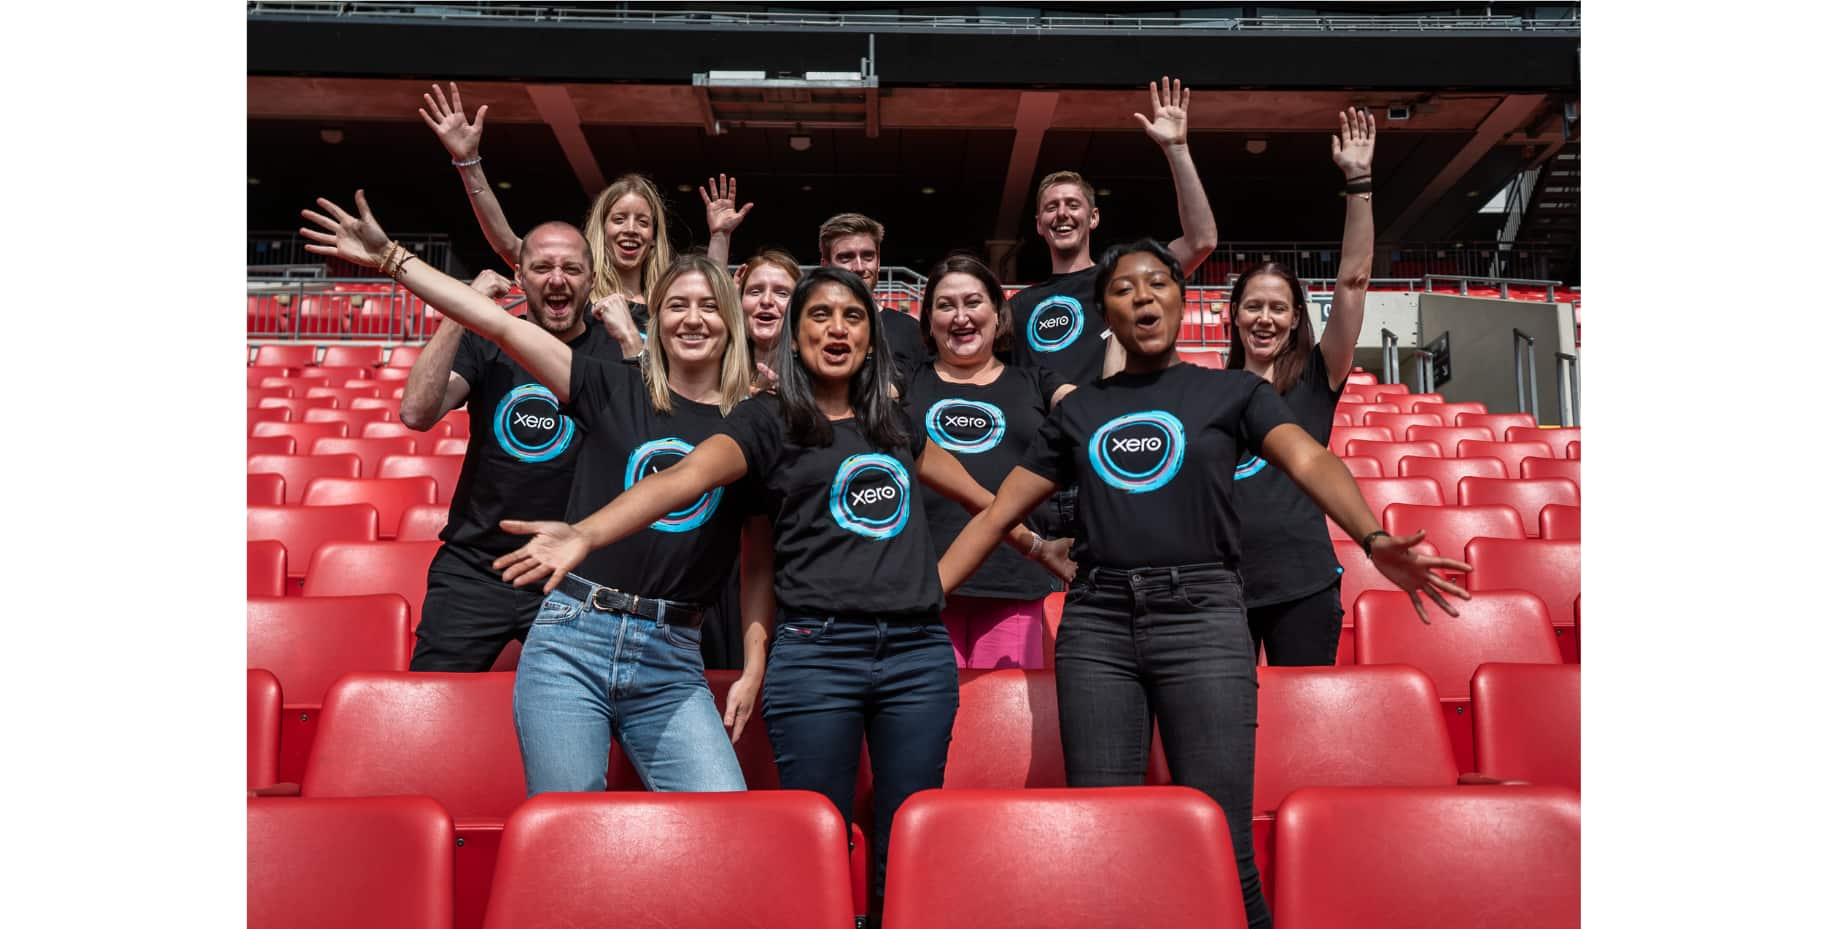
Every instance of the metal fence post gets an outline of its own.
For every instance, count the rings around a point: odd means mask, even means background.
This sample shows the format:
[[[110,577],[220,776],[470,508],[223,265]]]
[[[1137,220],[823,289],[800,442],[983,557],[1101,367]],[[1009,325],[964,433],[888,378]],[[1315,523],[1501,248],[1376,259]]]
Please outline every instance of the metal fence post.
[[[1535,372],[1535,338],[1517,329],[1513,329],[1513,352],[1515,357],[1517,402],[1520,411],[1527,411],[1539,421],[1538,393]],[[1526,375],[1528,387],[1526,398],[1523,385]]]
[[[1383,383],[1390,384],[1399,383],[1398,372],[1398,363],[1399,359],[1397,335],[1384,327],[1381,331],[1381,339],[1383,355]]]
[[[1579,407],[1579,358],[1572,354],[1556,352],[1557,377],[1562,415],[1562,426],[1580,426]]]

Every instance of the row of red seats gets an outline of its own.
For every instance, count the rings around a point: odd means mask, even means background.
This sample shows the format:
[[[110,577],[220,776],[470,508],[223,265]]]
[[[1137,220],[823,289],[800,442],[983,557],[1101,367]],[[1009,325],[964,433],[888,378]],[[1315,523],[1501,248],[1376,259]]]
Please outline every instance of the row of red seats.
[[[287,343],[251,346],[251,356],[247,361],[250,366],[271,366],[293,368],[326,367],[330,368],[353,367],[388,367],[409,369],[422,351],[422,345],[396,345],[391,347],[375,344],[347,345],[343,344]]]
[[[1575,523],[1571,530],[1577,538],[1577,521],[1581,498],[1578,480],[1560,476],[1505,477],[1501,472],[1489,476],[1495,459],[1405,459],[1404,464],[1419,461],[1449,463],[1460,467],[1415,468],[1408,477],[1356,477],[1357,486],[1381,524],[1389,525],[1389,507],[1396,504],[1474,510],[1491,507],[1508,508],[1515,517],[1515,529],[1528,538],[1563,538],[1569,515]],[[1489,534],[1501,537],[1519,537],[1510,534],[1510,521],[1495,511],[1480,523],[1496,522],[1497,528]],[[1328,518],[1329,531],[1334,540],[1350,540],[1350,536]],[[1456,501],[1445,496],[1441,487],[1451,484],[1457,486]],[[1548,507],[1557,507],[1552,514],[1547,514]]]

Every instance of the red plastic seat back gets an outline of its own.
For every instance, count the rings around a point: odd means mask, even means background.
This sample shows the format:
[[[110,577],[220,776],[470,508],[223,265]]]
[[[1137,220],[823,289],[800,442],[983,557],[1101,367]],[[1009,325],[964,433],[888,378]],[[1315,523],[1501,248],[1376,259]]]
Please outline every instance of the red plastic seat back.
[[[326,348],[321,363],[325,366],[351,366],[368,367],[379,366],[383,360],[383,347],[379,345],[331,345]]]
[[[398,421],[381,421],[364,424],[358,437],[379,439],[412,438],[418,443],[418,450],[422,451],[430,447],[437,440],[424,433],[419,432]],[[392,399],[369,402],[385,403],[391,408],[397,407],[397,401]]]
[[[422,347],[406,345],[395,346],[389,353],[386,364],[387,367],[402,368],[410,368],[422,352]]]
[[[1386,402],[1374,403],[1364,402],[1364,403],[1349,404],[1341,403],[1339,409],[1343,411],[1351,421],[1349,425],[1356,427],[1366,427],[1376,425],[1365,420],[1372,413],[1392,414],[1402,412],[1395,404]]]
[[[1345,635],[1350,636],[1350,628],[1354,622],[1353,610],[1357,597],[1366,590],[1398,590],[1395,584],[1384,576],[1366,556],[1357,542],[1334,540],[1333,545],[1335,556],[1341,566],[1340,583],[1340,599],[1344,613]],[[1423,541],[1416,546],[1416,552],[1433,556],[1438,553],[1429,542]]]
[[[1491,430],[1494,436],[1504,436],[1510,427],[1533,428],[1536,424],[1532,416],[1526,413],[1458,413],[1452,425],[1463,426],[1481,426]]]
[[[420,440],[416,436],[398,437],[367,437],[361,438],[335,437],[318,439],[313,442],[310,449],[311,455],[329,455],[348,454],[357,456],[361,462],[361,472],[357,477],[371,478],[380,477],[379,470],[381,461],[388,456],[410,455],[416,452]]]
[[[1385,475],[1396,475],[1400,473],[1399,464],[1403,457],[1444,457],[1440,446],[1433,442],[1408,442],[1372,441],[1353,439],[1346,443],[1346,454],[1373,457],[1379,461]]]
[[[378,593],[393,593],[402,596],[409,604],[415,630],[426,592],[428,567],[442,543],[434,541],[414,542],[369,542],[331,543],[322,547],[312,559],[302,591],[305,596],[345,596]]]
[[[250,407],[246,413],[248,429],[250,439],[254,425],[264,422],[284,423],[292,421],[293,417],[292,411],[282,407],[269,407]],[[262,441],[273,441],[284,437],[270,437],[263,437]],[[263,401],[267,402],[291,402],[289,401]],[[284,441],[290,442],[288,438]]]
[[[371,423],[387,421],[391,415],[390,411],[383,409],[325,409],[316,408],[305,410],[303,418],[303,423],[339,423],[345,426],[344,436],[358,436],[364,426]]]
[[[1276,822],[1275,924],[1278,929],[1443,929],[1475,926],[1484,929],[1576,929],[1580,924],[1580,805],[1578,795],[1561,787],[1478,788],[1313,788],[1294,792],[1283,805]]]
[[[397,454],[386,456],[380,460],[376,476],[383,478],[426,476],[433,478],[437,486],[436,504],[448,504],[455,489],[461,473],[464,457],[460,455],[430,455]]]
[[[247,505],[280,506],[285,505],[285,481],[282,475],[269,472],[247,474]]]
[[[276,540],[286,548],[289,575],[293,578],[304,577],[316,551],[324,545],[342,542],[374,542],[377,530],[377,517],[372,506],[365,504],[352,504],[347,506],[301,507],[247,507],[248,541]]]
[[[431,453],[437,455],[453,455],[462,456],[467,453],[468,439],[460,437],[456,438],[449,437],[437,438],[431,447]]]
[[[1487,412],[1486,405],[1478,402],[1420,402],[1415,405],[1412,411],[1419,413],[1432,413],[1441,417],[1443,423],[1449,426],[1456,425],[1457,416],[1464,413],[1483,414]]]
[[[823,797],[802,790],[728,793],[670,793],[545,794],[526,801],[506,824],[484,924],[488,929],[546,929],[561,926],[610,926],[628,929],[698,926],[780,927],[848,927],[854,920],[850,883],[845,822]],[[679,871],[687,865],[697,875],[715,875],[715,879],[692,879]]]
[[[250,437],[246,441],[247,453],[250,457],[256,455],[281,455],[290,456],[295,454],[297,449],[296,442],[289,436]]]
[[[1537,538],[1540,534],[1540,510],[1548,504],[1579,506],[1580,494],[1577,484],[1563,478],[1511,479],[1468,478],[1461,481],[1459,487],[1459,504],[1467,506],[1492,505],[1507,505],[1516,510],[1523,523],[1526,535]]]
[[[1381,478],[1386,476],[1383,472],[1380,460],[1370,457],[1345,455],[1339,458],[1354,478]]]
[[[1374,384],[1356,388],[1347,388],[1353,392],[1365,397],[1370,402],[1393,402],[1392,397],[1409,393],[1407,386],[1402,384]]]
[[[1537,664],[1487,663],[1477,668],[1472,681],[1472,705],[1476,767],[1479,772],[1501,778],[1580,789],[1580,666],[1576,664],[1549,665]]]
[[[434,425],[433,431],[445,437],[470,438],[470,424],[468,411],[464,409],[456,409],[449,412]]]
[[[1383,478],[1361,480],[1357,482],[1358,487],[1374,514],[1381,520],[1384,509],[1392,503],[1404,503],[1422,505],[1441,505],[1444,499],[1440,488],[1432,479],[1421,477],[1387,477]]]
[[[306,390],[305,398],[328,397],[336,400],[335,409],[356,409],[354,401],[362,399],[372,399],[379,398],[382,392],[379,386],[364,382],[357,386],[333,387],[313,387]]]
[[[1404,413],[1373,413],[1365,416],[1365,425],[1373,427],[1385,427],[1390,429],[1394,438],[1401,440],[1405,439],[1409,428],[1418,426],[1429,427],[1438,427],[1444,424],[1438,416],[1431,414],[1402,412]]]
[[[1116,926],[1243,927],[1245,922],[1232,849],[1222,811],[1206,795],[1185,787],[994,790],[927,790],[913,795],[896,815],[885,893],[884,929],[974,929],[990,925],[1012,929],[1104,929]]]
[[[247,673],[247,786],[249,790],[274,784],[278,779],[281,716],[283,696],[279,679],[270,671],[260,668],[250,668]]]
[[[400,796],[309,800],[297,798],[250,799],[247,804],[247,926],[270,929],[451,929],[453,914],[453,859],[455,835],[451,817],[435,802],[424,797]]]
[[[269,389],[289,387],[289,385],[278,383],[269,384],[268,381],[282,381],[289,377],[294,369],[286,366],[268,365],[260,365],[247,367],[246,387]],[[288,392],[287,396],[294,395]]]
[[[1521,461],[1528,457],[1549,457],[1550,451],[1546,443],[1532,442],[1487,442],[1479,440],[1461,440],[1458,445],[1458,457],[1493,457],[1504,461],[1507,478],[1521,478]]]
[[[396,541],[436,541],[448,522],[448,506],[443,504],[409,506],[401,513]]]
[[[250,423],[259,422],[303,422],[306,413],[314,409],[335,409],[339,403],[334,397],[314,397],[302,396],[289,398],[267,398],[259,400],[254,407],[254,412],[276,413],[285,414],[281,416],[255,416],[250,412]]]
[[[1465,477],[1505,478],[1506,474],[1504,463],[1500,459],[1485,457],[1463,458],[1437,458],[1409,457],[1398,463],[1402,477],[1428,477],[1434,479],[1440,488],[1444,499],[1457,501],[1458,483]]]
[[[1487,506],[1431,507],[1398,503],[1389,505],[1384,514],[1384,526],[1393,534],[1404,537],[1421,529],[1427,529],[1426,540],[1433,544],[1443,557],[1464,561],[1465,546],[1473,538],[1485,537],[1522,539],[1526,536],[1521,519],[1513,508],[1501,505]]]
[[[1390,442],[1394,440],[1394,433],[1386,427],[1369,426],[1335,427],[1329,436],[1328,447],[1335,455],[1343,455],[1348,453],[1348,446],[1353,441]]]
[[[1439,404],[1444,403],[1444,398],[1438,393],[1410,393],[1390,396],[1389,400],[1394,403],[1402,414],[1421,413],[1428,413],[1432,412],[1419,408],[1424,404]]]
[[[1581,441],[1571,441],[1567,447],[1567,457],[1571,460],[1581,460]]]
[[[944,780],[946,788],[1047,788],[1067,786],[1060,735],[1054,673],[1050,670],[960,670],[959,708],[953,726]]]
[[[1530,592],[1511,590],[1485,592],[1468,601],[1454,601],[1459,617],[1448,617],[1429,603],[1432,623],[1423,625],[1403,591],[1364,591],[1355,604],[1357,659],[1359,664],[1405,664],[1427,673],[1442,700],[1461,701],[1469,698],[1471,677],[1478,665],[1489,662],[1561,663],[1562,659],[1545,604]]]
[[[1456,783],[1459,773],[1435,688],[1425,674],[1411,667],[1385,665],[1341,667],[1260,667],[1255,764],[1254,802],[1257,813],[1274,812],[1292,789],[1313,786],[1449,786]]]
[[[250,436],[258,437],[283,435],[292,437],[299,448],[310,448],[312,443],[318,438],[346,436],[350,433],[347,423],[337,422],[316,422],[307,421],[281,423],[267,422],[255,423]],[[335,412],[335,411],[306,410],[307,415],[312,412]]]
[[[335,478],[317,478],[307,488],[303,502],[306,506],[341,505],[352,503],[367,503],[377,510],[379,538],[386,541],[396,534],[402,513],[409,506],[436,503],[437,485],[435,479],[427,476],[411,477],[359,479]]]
[[[1433,441],[1443,449],[1457,449],[1458,442],[1466,439],[1489,441],[1494,439],[1489,430],[1479,427],[1439,426],[1415,425],[1407,428],[1403,437],[1405,441]]]
[[[326,693],[321,720],[301,786],[303,796],[366,796],[417,794],[437,799],[459,824],[472,820],[503,821],[527,796],[512,709],[513,673],[364,672],[345,675]]]
[[[268,669],[280,679],[291,707],[320,706],[328,689],[342,674],[363,671],[405,671],[409,667],[414,642],[410,629],[410,611],[404,599],[391,593],[362,596],[249,598],[247,605],[247,665]]]
[[[293,368],[302,368],[315,364],[317,346],[312,344],[267,344],[256,347],[252,362],[252,366],[273,366]]]
[[[1578,427],[1548,428],[1510,427],[1505,432],[1504,439],[1511,442],[1528,441],[1538,441],[1549,445],[1553,452],[1553,457],[1560,459],[1567,459],[1571,457],[1568,450],[1569,445],[1580,440],[1582,430]]]
[[[271,539],[247,541],[247,597],[278,597],[285,595],[287,552],[283,543]]]
[[[1543,507],[1540,516],[1542,538],[1550,540],[1577,540],[1581,538],[1580,525],[1580,508],[1553,504]]]
[[[314,479],[327,477],[355,478],[360,476],[361,460],[354,455],[285,455],[250,454],[247,461],[247,474],[269,473],[278,474],[284,478],[287,495],[286,504],[295,506],[302,503],[306,488]]]
[[[1571,625],[1573,621],[1573,602],[1581,591],[1581,548],[1579,540],[1515,540],[1482,538],[1468,544],[1468,560],[1474,569],[1467,577],[1467,592],[1477,593],[1495,590],[1526,590],[1542,599],[1548,610],[1551,621],[1557,625]]]
[[[1521,460],[1521,475],[1528,479],[1551,478],[1562,478],[1572,481],[1576,486],[1580,484],[1581,461],[1574,459],[1528,457]]]

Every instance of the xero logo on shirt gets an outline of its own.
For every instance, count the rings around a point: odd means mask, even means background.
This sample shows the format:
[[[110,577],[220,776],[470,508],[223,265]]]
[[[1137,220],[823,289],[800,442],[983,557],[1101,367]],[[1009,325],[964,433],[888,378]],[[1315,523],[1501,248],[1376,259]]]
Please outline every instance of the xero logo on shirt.
[[[1260,456],[1251,455],[1236,466],[1234,474],[1234,480],[1241,480],[1249,478],[1263,470],[1267,463]]]
[[[1057,295],[1042,300],[1034,309],[1029,319],[1026,336],[1032,349],[1039,352],[1053,352],[1061,350],[1073,343],[1084,328],[1084,312],[1079,301],[1071,296]]]
[[[558,402],[550,390],[540,384],[526,384],[515,388],[506,395],[496,408],[494,431],[499,444],[510,455],[522,461],[534,463],[548,461],[560,455],[568,448],[575,431],[573,421],[558,412]]]
[[[693,450],[693,445],[676,438],[664,438],[643,443],[631,454],[624,474],[624,490],[631,488],[638,481],[677,463]],[[684,508],[670,513],[651,524],[650,528],[658,531],[677,533],[690,531],[701,526],[713,516],[725,489],[719,486]]]
[[[1108,485],[1127,493],[1143,493],[1157,490],[1171,481],[1178,473],[1184,460],[1186,443],[1183,425],[1173,414],[1163,411],[1147,411],[1123,415],[1109,421],[1094,432],[1089,443],[1088,456],[1093,472]]]
[[[991,450],[999,444],[1006,430],[1006,419],[1001,410],[993,404],[956,399],[939,400],[930,408],[926,417],[926,427],[929,437],[942,448],[955,453],[975,454]]]
[[[895,537],[905,527],[910,509],[910,478],[904,467],[891,456],[873,453],[850,456],[840,465],[831,486],[829,505],[832,516],[840,527],[867,538],[880,540]]]

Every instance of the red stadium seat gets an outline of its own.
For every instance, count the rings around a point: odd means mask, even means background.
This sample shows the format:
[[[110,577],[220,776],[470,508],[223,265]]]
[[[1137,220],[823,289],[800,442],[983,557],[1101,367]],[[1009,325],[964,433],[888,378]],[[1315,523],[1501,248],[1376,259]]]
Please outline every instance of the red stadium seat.
[[[1579,427],[1548,428],[1511,427],[1506,430],[1504,439],[1511,442],[1538,441],[1547,444],[1552,450],[1553,457],[1564,459],[1570,458],[1568,447],[1581,438],[1581,431]]]
[[[1373,591],[1363,593],[1355,604],[1357,659],[1359,664],[1406,664],[1420,669],[1434,681],[1461,771],[1473,770],[1469,708],[1470,680],[1477,665],[1488,662],[1562,663],[1562,658],[1545,604],[1531,592],[1512,590],[1484,592],[1467,601],[1454,601],[1459,617],[1446,617],[1437,606],[1428,603],[1432,624],[1421,623],[1405,592]]]
[[[373,507],[365,503],[333,507],[325,506],[247,507],[248,541],[269,539],[278,541],[285,546],[290,577],[295,580],[305,577],[315,552],[323,545],[345,542],[373,542],[377,536],[377,516]]]
[[[316,365],[317,346],[310,344],[267,344],[256,347],[251,366],[273,366],[293,368],[300,368]]]
[[[1521,466],[1522,477],[1527,479],[1546,478],[1562,478],[1572,481],[1576,486],[1580,484],[1581,463],[1577,459],[1545,458],[1530,457],[1522,459]]]
[[[1390,398],[1390,402],[1394,403],[1402,414],[1425,412],[1418,409],[1419,404],[1438,404],[1444,402],[1444,397],[1436,393],[1412,393],[1396,395]]]
[[[1337,666],[1355,665],[1355,601],[1364,590],[1400,590],[1395,584],[1386,578],[1364,554],[1361,547],[1354,541],[1333,540],[1334,554],[1340,565],[1340,600],[1343,611],[1341,632],[1338,648]],[[1421,554],[1436,555],[1437,551],[1430,543],[1423,541],[1414,549]]]
[[[512,709],[513,674],[503,673],[364,672],[342,676],[325,695],[322,720],[301,784],[302,797],[351,797],[404,794],[429,796],[448,810],[456,826],[455,886],[456,928],[480,926],[505,820],[526,798],[526,787]],[[619,835],[608,838],[625,841],[632,837]]]
[[[294,396],[301,393],[284,382],[294,369],[283,366],[260,365],[262,366],[250,366],[247,370],[246,384],[247,388],[272,390],[279,389],[287,391],[286,396]],[[282,383],[270,384],[266,383],[277,378]]]
[[[299,422],[277,423],[264,422],[254,424],[251,435],[255,437],[276,436],[288,436],[294,439],[298,447],[308,449],[317,438],[348,436],[348,425],[340,422]]]
[[[340,401],[333,397],[300,397],[298,398],[267,398],[260,400],[249,414],[250,423],[263,421],[276,422],[304,422],[306,412],[315,409],[335,409]],[[285,414],[284,418],[273,417],[270,411],[279,411]]]
[[[346,426],[345,436],[357,436],[364,426],[371,423],[387,421],[391,414],[388,410],[318,409],[310,409],[305,412],[303,419],[305,423],[340,423]]]
[[[1003,669],[990,671],[960,671],[959,703],[944,774],[946,788],[1066,788],[1063,750],[1061,746],[1054,675],[1050,670]]]
[[[1380,460],[1371,457],[1359,456],[1341,456],[1340,458],[1354,478],[1380,478],[1385,476],[1383,472]]]
[[[1485,478],[1466,478],[1459,483],[1459,501],[1460,505],[1507,505],[1515,509],[1522,520],[1526,536],[1533,538],[1540,536],[1540,512],[1543,507],[1550,504],[1579,506],[1580,502],[1579,486],[1564,478],[1549,478],[1505,480]]]
[[[468,411],[460,408],[449,412],[432,427],[432,433],[443,437],[458,438],[470,438],[470,421]]]
[[[310,446],[310,455],[354,455],[361,461],[361,477],[378,477],[381,462],[385,457],[397,455],[411,455],[416,453],[420,439],[414,436],[388,438],[370,437],[358,438],[336,437],[316,439]]]
[[[1403,503],[1432,506],[1443,505],[1444,499],[1440,489],[1432,479],[1415,477],[1399,478],[1370,478],[1357,481],[1357,487],[1380,525],[1384,522],[1384,511],[1390,503]],[[1352,541],[1349,534],[1339,527],[1328,516],[1327,521],[1331,537],[1336,540]]]
[[[1458,443],[1457,457],[1493,457],[1504,461],[1507,477],[1521,479],[1521,461],[1528,457],[1549,457],[1549,450],[1545,443],[1525,442],[1488,442],[1476,440],[1463,440]]]
[[[394,388],[401,387],[410,375],[410,368],[381,367],[373,370],[372,379],[377,382],[383,382],[383,387]],[[393,394],[390,389],[389,395],[397,398],[398,394]]]
[[[1339,401],[1340,406],[1362,404],[1367,402],[1366,398],[1348,389],[1341,394]]]
[[[305,493],[303,503],[307,506],[333,506],[354,503],[367,503],[377,510],[379,540],[390,540],[396,536],[401,514],[409,506],[436,503],[437,487],[435,479],[427,476],[354,479],[342,478],[319,478],[312,481]]]
[[[1441,489],[1444,498],[1456,501],[1459,481],[1466,477],[1504,478],[1506,474],[1502,460],[1494,458],[1421,458],[1409,457],[1399,462],[1402,477],[1426,477],[1434,479]]]
[[[295,455],[297,444],[290,436],[268,436],[266,437],[251,437],[246,440],[248,455]]]
[[[448,504],[433,504],[431,505],[416,505],[408,507],[402,512],[396,537],[396,541],[433,541],[439,538],[448,521]]]
[[[1466,589],[1473,594],[1495,590],[1525,590],[1538,596],[1547,607],[1564,660],[1571,663],[1580,660],[1573,602],[1581,593],[1581,551],[1579,541],[1486,539],[1474,539],[1468,546],[1468,561],[1474,569],[1467,577]]]
[[[1398,384],[1377,384],[1366,386],[1362,388],[1348,389],[1365,397],[1368,402],[1394,402],[1390,399],[1395,396],[1408,394],[1409,390],[1406,385]]]
[[[1492,441],[1490,430],[1478,427],[1436,426],[1417,425],[1408,427],[1404,436],[1405,441],[1434,441],[1443,449],[1457,449],[1458,442],[1465,439]]]
[[[1332,423],[1333,427],[1351,426],[1356,424],[1350,415],[1343,409],[1335,409],[1332,418]]]
[[[412,429],[401,422],[391,420],[387,421],[366,423],[362,428],[360,438],[412,438],[418,441],[422,448],[431,446],[441,439],[427,433]],[[383,402],[397,406],[397,401],[387,400]]]
[[[1462,413],[1457,414],[1455,421],[1452,425],[1482,427],[1490,429],[1494,435],[1501,436],[1505,434],[1508,428],[1515,426],[1532,427],[1536,425],[1532,415],[1524,413],[1496,414]]]
[[[372,397],[354,397],[348,401],[347,408],[357,410],[384,410],[390,413],[397,411],[398,402],[390,397],[382,396]],[[384,393],[383,388],[376,387],[377,393]],[[375,424],[368,424],[364,426],[365,430]],[[383,422],[393,422],[391,419]]]
[[[321,362],[323,366],[330,367],[344,366],[377,367],[383,363],[383,347],[379,345],[331,345],[326,348]]]
[[[426,589],[428,567],[441,544],[437,542],[366,541],[335,543],[324,546],[311,560],[302,591],[305,596],[345,596],[376,593],[397,593],[406,599],[410,606],[415,630]]]
[[[1347,448],[1350,441],[1373,441],[1388,442],[1394,439],[1394,433],[1386,427],[1357,426],[1334,428],[1328,440],[1328,448],[1333,454],[1342,456],[1348,453]]]
[[[1502,779],[1580,789],[1580,665],[1488,663],[1478,667],[1472,681],[1472,706],[1476,768],[1479,773]]]
[[[1295,792],[1284,804],[1276,825],[1277,866],[1274,921],[1277,929],[1460,929],[1577,929],[1580,925],[1580,807],[1578,795],[1564,788],[1521,786],[1498,789],[1435,787],[1314,788]]]
[[[337,384],[343,384],[348,381],[362,379],[371,379],[372,369],[362,366],[332,366],[324,365],[315,369]]]
[[[464,457],[453,455],[389,455],[379,462],[378,476],[385,478],[420,476],[431,476],[436,482],[438,491],[435,503],[448,504],[461,472]]]
[[[258,408],[261,400],[270,399],[291,399],[295,395],[292,388],[270,388],[248,387],[246,391],[248,409]]]
[[[1553,504],[1543,507],[1540,515],[1542,538],[1548,540],[1580,540],[1580,508]]]
[[[269,786],[278,782],[282,701],[282,690],[278,678],[267,669],[249,668],[247,678],[247,788],[251,790]]]
[[[268,539],[247,542],[247,596],[275,597],[285,595],[286,582],[287,550],[281,542]]]
[[[1222,371],[1225,367],[1225,359],[1223,354],[1214,350],[1198,350],[1183,348],[1178,353],[1181,360],[1200,367]]]
[[[468,438],[436,438],[431,449],[431,453],[437,455],[463,455],[467,454]]]
[[[352,409],[352,401],[359,399],[379,399],[383,390],[378,386],[350,386],[348,387],[316,387],[308,388],[305,395],[306,399],[327,398],[336,400],[336,409]]]
[[[1403,457],[1444,457],[1440,446],[1432,442],[1413,442],[1369,441],[1361,439],[1352,439],[1345,445],[1346,453],[1355,456],[1365,456],[1377,458],[1386,475],[1399,474],[1399,463]]]
[[[280,506],[285,505],[285,480],[281,474],[264,472],[262,473],[248,473],[247,478],[247,505]]]
[[[291,422],[293,416],[292,411],[282,407],[251,407],[247,410],[246,419],[250,436],[255,424],[265,422]]]
[[[297,783],[302,776],[326,691],[342,674],[360,671],[407,671],[415,641],[410,630],[411,609],[400,595],[377,594],[369,596],[249,598],[247,605],[247,665],[267,669],[278,677],[287,696],[280,781]]]
[[[1432,414],[1406,413],[1373,413],[1365,416],[1364,421],[1367,426],[1380,426],[1389,428],[1393,436],[1405,439],[1409,428],[1417,426],[1439,427],[1443,425],[1439,417]]]
[[[1347,405],[1342,403],[1338,409],[1346,414],[1351,420],[1351,426],[1366,426],[1375,424],[1366,422],[1366,417],[1374,413],[1387,414],[1396,414],[1402,411],[1393,403],[1376,403],[1365,402]]]
[[[1065,594],[1062,590],[1047,594],[1043,601],[1043,620],[1046,627],[1043,640],[1043,667],[1050,669],[1054,667],[1055,652],[1059,625],[1063,617]]]
[[[971,929],[991,925],[1011,929],[1104,929],[1117,926],[1243,927],[1245,922],[1229,835],[1221,809],[1202,793],[1182,787],[1005,790],[928,790],[913,795],[897,814],[885,894],[884,929]]]
[[[1419,413],[1432,413],[1440,416],[1444,424],[1450,425],[1456,424],[1456,417],[1462,413],[1472,413],[1483,414],[1487,412],[1486,405],[1478,402],[1422,402],[1415,405],[1412,411]]]
[[[1567,457],[1571,460],[1579,460],[1581,457],[1581,441],[1571,441],[1567,447]]]
[[[302,502],[306,488],[312,480],[323,477],[354,478],[360,476],[361,460],[356,455],[284,455],[250,454],[247,461],[247,474],[271,473],[282,476],[287,493],[286,504],[297,505]]]
[[[256,383],[251,380],[249,385],[264,388],[288,388],[292,390],[295,397],[301,397],[305,391],[314,386],[329,386],[330,378],[314,371],[317,369],[277,369],[263,368],[258,370],[266,371],[275,370],[291,372],[312,372],[310,373],[293,373],[282,376],[264,376]],[[252,372],[257,369],[248,369]]]
[[[433,800],[413,795],[310,800],[295,798],[250,799],[247,803],[247,926],[265,929],[452,929],[454,830],[450,815]]]
[[[402,368],[409,369],[422,352],[422,347],[414,345],[400,345],[392,348],[388,355],[386,366],[392,368]]]
[[[1525,534],[1521,519],[1513,508],[1506,506],[1478,506],[1442,507],[1418,506],[1398,503],[1390,506],[1385,513],[1384,526],[1394,535],[1405,536],[1422,529],[1427,529],[1426,539],[1434,545],[1444,558],[1465,561],[1465,545],[1472,539],[1482,537],[1523,539]]]
[[[1354,368],[1352,372],[1348,374],[1346,381],[1347,385],[1371,386],[1379,383],[1376,375],[1362,369]]]

